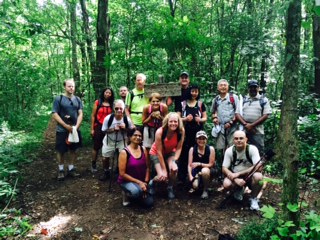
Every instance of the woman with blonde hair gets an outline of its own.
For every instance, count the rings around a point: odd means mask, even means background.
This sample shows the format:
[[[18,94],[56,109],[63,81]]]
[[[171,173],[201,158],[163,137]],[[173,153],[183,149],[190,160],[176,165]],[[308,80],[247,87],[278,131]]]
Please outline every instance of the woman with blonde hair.
[[[177,176],[178,168],[176,161],[180,156],[185,135],[185,132],[181,118],[178,113],[174,112],[170,112],[163,120],[163,125],[156,132],[155,137],[155,141],[151,147],[150,152],[150,158],[154,165],[157,175],[153,180],[160,182],[168,182],[168,199],[174,199],[175,197],[173,190],[173,186],[175,182]],[[151,181],[152,186],[153,181]]]

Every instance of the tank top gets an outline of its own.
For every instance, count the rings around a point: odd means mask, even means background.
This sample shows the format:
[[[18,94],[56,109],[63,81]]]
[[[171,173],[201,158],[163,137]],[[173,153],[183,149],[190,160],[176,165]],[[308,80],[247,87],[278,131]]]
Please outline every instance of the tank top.
[[[97,123],[97,122],[101,124],[102,125],[105,118],[107,116],[112,113],[112,107],[110,106],[106,106],[102,105],[99,107],[99,101],[100,100],[96,100],[95,103],[95,105],[100,109],[97,109],[96,117],[96,121],[95,126]]]
[[[164,145],[162,149],[163,149],[163,154],[168,154],[176,151],[176,150],[178,143],[178,134],[176,131],[170,139],[169,140],[166,136],[163,142],[163,146]],[[150,155],[157,155],[157,150],[156,145],[157,144],[153,143],[150,150]]]
[[[126,173],[132,177],[140,180],[141,181],[145,181],[146,171],[147,168],[146,163],[146,158],[142,147],[140,146],[141,151],[141,155],[139,158],[135,158],[130,152],[128,148],[124,148],[125,152],[126,150],[127,158]],[[121,184],[125,182],[127,182],[119,175],[118,179],[118,183]]]

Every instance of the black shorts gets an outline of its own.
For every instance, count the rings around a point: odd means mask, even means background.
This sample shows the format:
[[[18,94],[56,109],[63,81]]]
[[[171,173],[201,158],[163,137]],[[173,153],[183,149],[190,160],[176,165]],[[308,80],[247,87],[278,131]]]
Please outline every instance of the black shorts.
[[[95,150],[99,150],[101,149],[103,144],[103,140],[105,135],[102,131],[101,129],[102,125],[101,124],[97,124],[97,126],[96,124],[94,128],[93,145],[93,149]]]
[[[78,129],[79,142],[77,143],[75,143],[67,144],[66,140],[67,140],[69,133],[67,132],[56,132],[56,144],[55,148],[57,152],[61,153],[65,153],[69,150],[73,150],[73,151],[81,147],[82,147],[82,138],[81,133]]]

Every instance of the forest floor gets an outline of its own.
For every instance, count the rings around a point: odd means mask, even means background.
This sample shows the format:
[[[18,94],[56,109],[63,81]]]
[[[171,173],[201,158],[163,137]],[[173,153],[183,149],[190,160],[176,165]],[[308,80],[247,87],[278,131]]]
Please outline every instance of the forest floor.
[[[219,185],[216,181],[212,183],[209,199],[203,200],[199,197],[201,193],[190,195],[188,189],[177,186],[176,191],[176,199],[169,201],[166,197],[165,189],[158,191],[155,196],[155,205],[151,210],[144,209],[135,204],[123,208],[120,188],[114,180],[112,184],[112,190],[108,191],[109,182],[102,182],[98,180],[98,174],[92,174],[89,170],[91,162],[91,147],[82,147],[78,153],[77,171],[82,175],[78,179],[67,178],[63,181],[57,181],[57,165],[54,148],[55,136],[55,127],[53,122],[51,121],[45,134],[45,142],[35,161],[23,169],[23,180],[19,187],[21,191],[20,196],[16,204],[30,217],[34,228],[25,238],[32,239],[139,239],[149,240],[158,239],[218,239],[219,233],[235,236],[245,223],[261,218],[261,213],[249,210],[249,196],[245,196],[243,202],[230,201],[225,209],[217,209],[226,194],[217,191]],[[280,201],[281,190],[279,185],[267,184],[260,202],[260,206],[267,204],[277,208]],[[319,196],[319,191],[310,192],[304,195],[308,202],[314,202]],[[101,164],[97,166],[101,168]]]

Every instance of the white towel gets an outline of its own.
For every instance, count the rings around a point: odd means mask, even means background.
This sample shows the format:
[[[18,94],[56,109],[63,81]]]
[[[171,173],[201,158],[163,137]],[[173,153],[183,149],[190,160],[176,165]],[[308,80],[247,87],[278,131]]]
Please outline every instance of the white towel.
[[[72,132],[69,133],[68,140],[70,143],[77,143],[79,142],[79,138],[78,134],[77,129],[74,125],[72,128]]]

